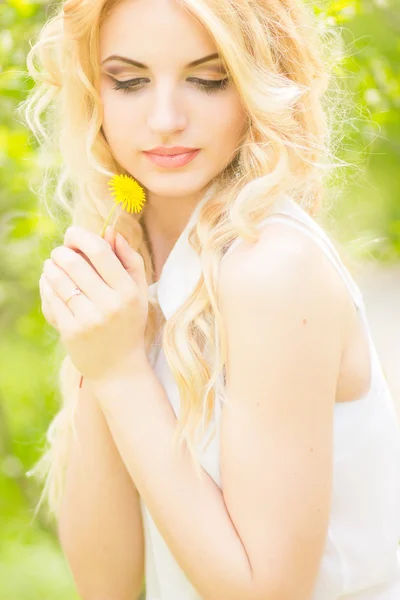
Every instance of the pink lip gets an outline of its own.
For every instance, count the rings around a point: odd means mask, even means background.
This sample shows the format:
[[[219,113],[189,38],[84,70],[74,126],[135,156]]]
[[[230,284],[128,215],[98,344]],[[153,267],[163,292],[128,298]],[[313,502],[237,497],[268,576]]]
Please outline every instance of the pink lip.
[[[197,150],[198,148],[178,146],[169,147],[167,146],[159,146],[151,149],[147,151],[153,154],[166,155],[170,155],[181,154]]]
[[[144,152],[145,155],[155,164],[162,167],[177,168],[185,165],[192,161],[197,155],[201,151],[198,149],[178,154],[164,155],[151,152]]]

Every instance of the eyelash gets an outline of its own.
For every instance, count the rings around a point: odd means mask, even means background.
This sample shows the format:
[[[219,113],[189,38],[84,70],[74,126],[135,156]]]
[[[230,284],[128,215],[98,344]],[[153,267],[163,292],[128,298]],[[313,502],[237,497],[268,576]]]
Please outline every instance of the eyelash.
[[[197,86],[204,91],[209,94],[226,88],[228,83],[229,77],[224,78],[219,80],[204,80],[197,78],[193,78],[187,79],[194,82],[196,86]],[[137,78],[132,80],[122,81],[112,79],[115,83],[112,89],[119,90],[123,89],[123,93],[129,93],[135,91],[140,88],[137,82],[146,80],[143,78]]]

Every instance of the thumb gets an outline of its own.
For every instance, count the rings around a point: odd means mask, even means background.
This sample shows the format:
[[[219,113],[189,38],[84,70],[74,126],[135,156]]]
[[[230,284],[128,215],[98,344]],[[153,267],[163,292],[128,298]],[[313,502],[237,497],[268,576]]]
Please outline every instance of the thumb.
[[[145,273],[144,273],[142,257],[135,251],[133,249],[125,238],[117,231],[115,238],[115,253],[118,258],[126,270],[138,285],[143,285],[146,280]]]

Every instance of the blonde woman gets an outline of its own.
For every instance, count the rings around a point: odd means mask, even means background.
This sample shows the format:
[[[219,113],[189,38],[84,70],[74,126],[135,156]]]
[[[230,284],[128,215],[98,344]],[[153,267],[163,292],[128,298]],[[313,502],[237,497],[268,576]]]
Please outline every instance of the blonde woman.
[[[58,330],[65,353],[60,380],[64,404],[48,430],[49,447],[40,464],[50,509],[57,519],[60,542],[83,600],[134,600],[146,585],[146,600],[398,600],[400,596],[400,437],[393,404],[371,336],[362,295],[326,231],[317,221],[325,174],[333,164],[329,144],[331,130],[321,101],[330,80],[312,13],[300,0],[68,0],[46,23],[28,57],[28,67],[37,84],[25,104],[27,121],[45,148],[62,153],[56,197],[72,214],[63,242],[46,260],[40,287],[44,317]],[[113,203],[106,183],[113,174],[126,174],[141,184],[147,198],[141,214],[120,213],[114,228],[98,235]]]

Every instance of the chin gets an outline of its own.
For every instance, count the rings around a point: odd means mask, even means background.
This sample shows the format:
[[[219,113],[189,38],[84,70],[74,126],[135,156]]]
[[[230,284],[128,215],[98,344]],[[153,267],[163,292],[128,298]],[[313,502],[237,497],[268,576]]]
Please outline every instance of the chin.
[[[173,197],[186,197],[194,194],[198,194],[202,189],[208,186],[212,178],[208,177],[203,174],[186,172],[184,173],[177,170],[173,173],[159,173],[146,176],[141,179],[137,179],[146,190],[158,196]]]

